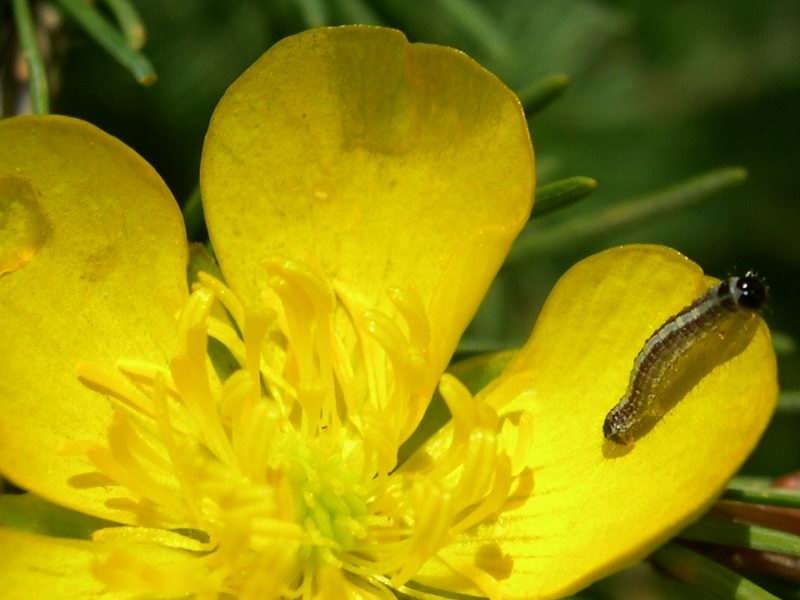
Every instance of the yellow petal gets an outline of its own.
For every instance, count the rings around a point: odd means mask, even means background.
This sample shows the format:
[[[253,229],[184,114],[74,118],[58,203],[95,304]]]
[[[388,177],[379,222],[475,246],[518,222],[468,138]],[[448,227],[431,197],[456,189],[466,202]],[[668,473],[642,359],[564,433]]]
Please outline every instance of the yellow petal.
[[[119,358],[165,361],[172,347],[175,328],[174,317],[186,297],[185,271],[187,251],[181,215],[168,189],[148,164],[124,144],[86,123],[66,117],[18,117],[0,122],[0,233],[3,240],[27,244],[28,248],[0,279],[0,474],[46,498],[101,517],[124,520],[124,515],[105,505],[110,489],[86,486],[80,475],[95,470],[82,458],[60,454],[67,441],[104,440],[111,412],[109,400],[79,383],[77,365],[84,361],[113,369]],[[39,233],[21,234],[27,227]]]
[[[375,27],[355,26],[307,31],[279,42],[232,85],[214,112],[203,153],[201,183],[208,226],[223,271],[232,288],[252,301],[266,278],[262,266],[266,259],[285,258],[314,263],[374,308],[388,308],[387,288],[416,286],[429,309],[439,366],[443,366],[530,211],[533,181],[532,151],[523,113],[516,98],[496,78],[460,52],[444,47],[409,43],[400,32]]]
[[[777,395],[775,359],[766,325],[758,318],[754,335],[740,353],[715,367],[652,428],[632,445],[623,448],[603,439],[603,418],[624,394],[633,362],[646,339],[666,320],[704,293],[711,285],[698,266],[671,249],[652,246],[627,246],[603,252],[578,263],[561,279],[549,297],[530,339],[500,379],[514,373],[528,373],[535,400],[524,406],[533,416],[534,432],[529,455],[534,474],[534,492],[524,504],[459,540],[442,554],[446,562],[465,569],[479,563],[490,549],[514,566],[500,576],[504,598],[559,598],[644,555],[706,509],[756,444],[773,411]],[[432,562],[424,580],[436,585],[455,581],[448,569]]]
[[[32,598],[46,598],[50,600],[77,600],[85,598],[104,600],[117,600],[143,597],[141,593],[112,591],[92,574],[92,569],[116,550],[152,561],[158,560],[173,563],[192,560],[191,556],[172,549],[149,545],[111,545],[79,540],[70,540],[44,536],[0,528],[0,578],[2,589],[2,597],[6,600],[28,600]]]
[[[4,558],[0,563],[0,577],[2,581],[3,597],[9,600],[26,600],[38,594],[53,600],[68,600],[82,598],[94,598],[111,599],[131,597],[131,594],[107,593],[102,583],[91,574],[91,563],[98,558],[99,544],[83,541],[53,538],[9,530],[0,529],[0,554]]]

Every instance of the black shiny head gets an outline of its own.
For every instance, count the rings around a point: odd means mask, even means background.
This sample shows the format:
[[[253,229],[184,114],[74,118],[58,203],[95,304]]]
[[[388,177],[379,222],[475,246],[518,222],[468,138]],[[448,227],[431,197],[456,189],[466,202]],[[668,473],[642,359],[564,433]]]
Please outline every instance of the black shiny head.
[[[739,307],[751,310],[758,310],[763,307],[767,299],[767,289],[763,282],[753,274],[749,273],[742,277],[736,278],[733,291],[736,302]]]

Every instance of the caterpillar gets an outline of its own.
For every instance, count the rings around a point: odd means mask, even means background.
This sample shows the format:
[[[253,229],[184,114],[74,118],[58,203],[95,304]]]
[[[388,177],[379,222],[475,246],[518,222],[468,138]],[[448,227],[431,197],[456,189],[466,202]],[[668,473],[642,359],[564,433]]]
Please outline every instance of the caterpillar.
[[[751,271],[743,276],[729,278],[714,286],[688,306],[670,318],[649,337],[635,359],[625,394],[606,416],[603,425],[604,438],[620,444],[629,444],[637,439],[634,430],[644,419],[657,420],[671,407],[664,397],[702,352],[711,352],[736,320],[748,319],[762,308],[767,299],[767,290],[763,282]]]

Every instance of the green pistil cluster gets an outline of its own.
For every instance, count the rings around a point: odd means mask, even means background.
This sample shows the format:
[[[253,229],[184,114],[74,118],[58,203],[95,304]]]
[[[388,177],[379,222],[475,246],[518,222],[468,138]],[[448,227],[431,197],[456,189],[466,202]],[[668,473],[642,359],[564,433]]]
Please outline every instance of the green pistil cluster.
[[[368,508],[354,475],[337,454],[321,457],[307,447],[296,448],[286,471],[294,493],[295,519],[308,532],[311,543],[303,547],[304,557],[313,556],[319,548],[330,549],[334,554],[353,551],[367,533],[365,518],[368,512]]]

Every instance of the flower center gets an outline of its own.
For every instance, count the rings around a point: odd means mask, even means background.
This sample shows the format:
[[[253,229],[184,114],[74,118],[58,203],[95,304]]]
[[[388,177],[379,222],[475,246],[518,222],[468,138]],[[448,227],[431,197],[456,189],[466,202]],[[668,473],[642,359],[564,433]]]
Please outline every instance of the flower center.
[[[398,447],[415,431],[440,376],[429,367],[430,329],[423,301],[416,291],[389,290],[392,310],[381,312],[367,308],[357,296],[308,266],[285,261],[268,265],[269,285],[256,307],[246,306],[221,281],[202,273],[178,321],[179,348],[167,366],[120,358],[113,369],[83,363],[78,372],[85,385],[108,396],[116,407],[106,445],[89,443],[79,446],[106,484],[115,486],[109,504],[128,512],[130,525],[99,530],[93,537],[98,541],[138,541],[187,551],[192,560],[161,566],[143,562],[132,554],[116,550],[95,572],[111,589],[137,589],[166,594],[231,595],[243,598],[342,597],[343,590],[380,596],[403,587],[423,565],[460,534],[499,514],[515,495],[529,493],[525,448],[531,423],[525,414],[497,415],[499,406],[526,391],[519,381],[499,387],[493,402],[475,400],[466,388],[450,374],[442,377],[438,387],[452,414],[452,425],[433,442],[429,455],[418,454],[398,469]],[[447,563],[487,595],[496,597],[495,574]]]
[[[322,443],[313,447],[298,444],[293,446],[296,454],[290,457],[290,464],[287,470],[295,495],[295,520],[303,525],[312,538],[318,540],[318,547],[333,547],[340,551],[352,551],[356,546],[356,542],[366,537],[366,528],[363,520],[368,511],[364,488],[338,454],[330,452]]]

